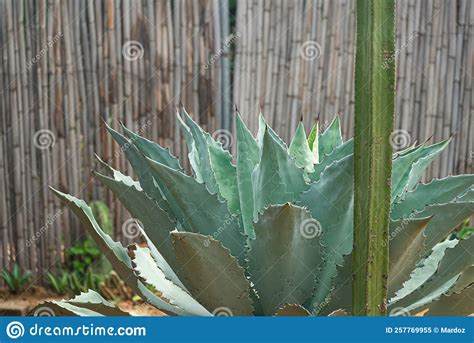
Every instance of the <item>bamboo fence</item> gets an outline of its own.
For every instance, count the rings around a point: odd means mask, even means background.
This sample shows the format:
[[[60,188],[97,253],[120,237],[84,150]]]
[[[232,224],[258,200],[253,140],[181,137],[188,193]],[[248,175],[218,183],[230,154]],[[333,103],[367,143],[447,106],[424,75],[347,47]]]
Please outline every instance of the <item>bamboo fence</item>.
[[[92,181],[89,171],[95,168],[94,152],[118,169],[132,173],[122,153],[106,133],[103,120],[118,129],[120,122],[169,148],[183,161],[187,152],[175,122],[175,109],[182,103],[206,130],[216,134],[222,128],[232,132],[234,103],[238,107],[252,131],[256,131],[257,115],[261,110],[282,137],[288,139],[295,129],[301,114],[308,127],[318,117],[323,130],[335,114],[341,115],[345,137],[351,136],[353,123],[353,71],[355,28],[355,0],[315,1],[239,0],[235,9],[232,2],[217,0],[186,1],[182,0],[1,0],[0,5],[0,143],[0,266],[10,268],[14,262],[40,276],[46,271],[55,270],[65,259],[64,252],[72,243],[84,238],[84,233],[71,213],[64,210],[48,189],[50,185],[88,200],[105,199],[113,214],[115,238],[127,242],[121,228],[129,216],[109,194]],[[428,178],[472,171],[474,105],[472,83],[474,63],[474,3],[468,0],[403,0],[398,2],[398,49],[395,56],[398,60],[396,128],[400,129],[393,143],[400,147],[427,140],[438,141],[456,133],[448,151],[429,169]]]

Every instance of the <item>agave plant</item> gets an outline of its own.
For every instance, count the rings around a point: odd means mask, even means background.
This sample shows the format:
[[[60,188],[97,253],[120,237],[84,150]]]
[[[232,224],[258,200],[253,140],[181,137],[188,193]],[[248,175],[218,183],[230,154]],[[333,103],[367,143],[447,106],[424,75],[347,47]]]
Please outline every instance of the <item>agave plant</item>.
[[[215,315],[339,315],[351,312],[351,254],[353,247],[353,140],[343,141],[338,117],[320,135],[317,123],[307,137],[303,125],[299,123],[289,148],[260,116],[257,138],[253,137],[237,112],[235,158],[207,133],[183,110],[177,118],[188,147],[192,176],[187,175],[176,158],[165,148],[123,127],[123,134],[109,127],[109,132],[120,147],[136,173],[137,181],[98,159],[103,173],[93,172],[94,176],[119,199],[137,221],[147,247],[133,244],[125,248],[102,230],[88,205],[84,201],[56,190],[52,190],[78,217],[125,283],[145,301],[168,314],[208,316]],[[393,155],[390,234],[390,256],[388,286],[389,299],[388,306],[390,315],[413,314],[429,308],[429,314],[465,314],[474,312],[474,238],[456,239],[452,234],[464,220],[474,213],[474,175],[451,176],[424,184],[420,182],[423,172],[448,144],[447,140],[436,144],[414,146]],[[49,303],[59,313],[86,315],[93,314],[121,314],[95,292],[68,301]]]

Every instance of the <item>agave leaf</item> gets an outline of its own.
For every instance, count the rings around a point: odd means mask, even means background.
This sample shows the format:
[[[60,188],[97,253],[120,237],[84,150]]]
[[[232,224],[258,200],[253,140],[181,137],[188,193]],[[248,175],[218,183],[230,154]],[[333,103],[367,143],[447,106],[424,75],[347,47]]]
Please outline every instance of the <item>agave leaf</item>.
[[[201,176],[198,180],[202,179],[210,193],[218,193],[218,187],[215,176],[213,172],[212,166],[209,154],[208,143],[209,134],[203,131],[199,125],[190,117],[184,109],[182,111],[184,117],[184,121],[190,132],[191,133],[194,145],[195,150],[193,158],[197,158],[196,164],[194,167],[198,168],[199,174]]]
[[[314,276],[321,261],[321,252],[318,231],[314,220],[304,208],[288,204],[272,206],[268,208],[258,217],[258,221],[254,224],[256,239],[249,241],[250,249],[248,253],[248,271],[252,279],[265,315],[273,315],[282,306],[286,303],[293,303],[302,305],[312,294],[314,286]]]
[[[174,257],[174,252],[169,233],[175,229],[175,225],[171,220],[166,212],[159,207],[155,201],[148,197],[134,185],[130,185],[126,183],[121,179],[115,180],[94,171],[94,176],[116,195],[127,209],[133,218],[138,219],[143,227],[147,237],[160,253],[155,255],[159,267],[165,274],[168,278],[181,287],[185,287],[181,283],[170,265],[176,268],[176,263]]]
[[[452,248],[458,244],[458,240],[447,240],[436,245],[433,249],[430,255],[420,262],[418,264],[416,269],[410,274],[410,278],[402,284],[404,286],[398,289],[391,288],[389,283],[389,294],[393,294],[393,291],[396,291],[394,297],[389,298],[389,305],[395,303],[405,297],[424,284],[436,271],[441,260],[444,256],[446,250]]]
[[[44,302],[35,307],[31,312],[32,315],[39,316],[104,316],[103,314],[93,311],[89,309],[78,306],[73,305],[63,300],[57,301],[53,300]]]
[[[459,278],[456,282],[455,286],[448,292],[448,296],[449,295],[462,292],[465,289],[473,285],[474,283],[474,266],[470,266],[465,269]]]
[[[107,128],[114,140],[119,144],[127,159],[129,161],[138,177],[142,188],[146,194],[157,202],[161,208],[163,208],[174,219],[176,219],[176,215],[172,209],[173,205],[173,199],[164,199],[163,194],[163,185],[156,181],[158,188],[155,184],[155,181],[152,175],[148,164],[145,157],[131,141],[118,132],[107,126]]]
[[[81,294],[66,302],[74,306],[88,309],[106,316],[129,316],[129,313],[123,311],[106,300],[98,293],[92,290],[88,290],[87,292]]]
[[[48,316],[129,316],[130,314],[121,310],[120,308],[116,307],[106,300],[99,294],[92,290],[85,292],[69,300],[51,301],[44,302],[35,307],[31,312],[32,315],[39,316],[45,315]]]
[[[441,179],[436,179],[427,184],[420,184],[412,191],[406,193],[403,200],[394,203],[391,215],[392,219],[397,219],[409,216],[414,211],[421,211],[425,207],[430,205],[439,204],[450,202],[461,195],[473,185],[474,185],[474,175],[461,175],[457,176],[451,176]]]
[[[165,185],[168,191],[165,194],[166,198],[172,198],[179,207],[180,213],[178,217],[186,231],[198,233],[205,235],[210,235],[223,242],[224,246],[230,249],[233,255],[243,259],[245,237],[234,216],[229,211],[225,202],[220,201],[216,194],[209,193],[204,184],[199,183],[193,178],[173,169],[150,160],[148,160],[155,178]]]
[[[185,281],[194,297],[210,311],[217,315],[220,308],[224,308],[233,315],[238,316],[245,316],[252,315],[253,311],[252,303],[249,295],[250,285],[244,273],[244,269],[239,265],[236,258],[218,241],[210,237],[194,233],[180,232],[173,232],[172,235],[176,256],[182,267],[178,273]]]
[[[343,261],[343,255],[347,255],[352,251],[353,229],[353,157],[350,155],[341,160],[335,162],[326,168],[319,181],[312,184],[307,192],[302,193],[296,203],[297,205],[307,207],[313,218],[319,221],[322,229],[322,233],[321,240],[324,247],[324,262],[321,266],[321,271],[317,274],[316,285],[316,290],[312,302],[318,304],[323,303],[330,290],[336,271],[336,265],[340,265]]]
[[[410,190],[414,188],[418,183],[422,177],[426,169],[438,156],[450,142],[451,138],[436,144],[426,149],[428,153],[416,161],[412,166],[410,171],[405,189]],[[433,150],[428,149],[433,147]]]
[[[263,115],[260,112],[259,117],[259,126],[257,134],[257,142],[260,148],[262,148],[264,143],[264,138],[265,134],[269,134],[282,149],[286,151],[287,150],[287,146],[286,144],[266,122]]]
[[[295,162],[290,156],[286,150],[282,148],[266,129],[263,138],[263,145],[259,164],[255,168],[252,175],[252,180],[254,200],[254,219],[256,218],[259,211],[272,204],[283,204],[287,202],[293,202],[300,193],[308,187],[304,178],[304,171],[296,166]]]
[[[432,278],[425,282],[422,286],[395,303],[394,306],[406,308],[407,311],[417,310],[421,310],[426,307],[429,303],[437,299],[443,294],[447,293],[455,283],[463,271],[474,264],[474,256],[471,251],[474,251],[474,238],[462,240],[452,248],[446,250],[444,256],[441,260],[435,273]]]
[[[183,170],[179,163],[179,159],[171,154],[168,148],[164,148],[158,144],[143,137],[135,133],[122,125],[125,134],[129,139],[142,154],[150,158],[171,168],[178,170]]]
[[[425,249],[425,253],[427,253],[438,243],[443,240],[467,218],[471,216],[474,212],[474,201],[470,202],[454,202],[443,204],[427,206],[425,209],[420,212],[412,213],[409,218],[421,218],[431,216],[433,217],[424,232],[426,237]]]
[[[319,122],[316,122],[313,126],[308,137],[308,143],[310,150],[312,154],[314,163],[319,163],[319,136],[318,138],[319,132]]]
[[[330,165],[337,161],[341,160],[346,157],[353,153],[353,139],[350,139],[339,146],[335,148],[331,154],[325,156],[324,160],[320,161],[320,163],[315,166],[315,171],[309,175],[311,181],[318,181],[320,177],[322,172]]]
[[[460,273],[448,280],[437,288],[431,291],[431,293],[420,293],[418,298],[409,303],[405,303],[403,300],[396,304],[401,306],[394,307],[389,307],[390,313],[389,315],[393,316],[397,316],[401,314],[408,314],[421,312],[427,308],[429,304],[438,299],[443,295],[447,293],[455,284],[460,275]]]
[[[161,195],[158,189],[154,186],[153,178],[149,170],[149,168],[143,156],[133,143],[121,134],[113,129],[107,125],[107,128],[111,135],[114,140],[120,145],[121,149],[125,154],[128,160],[132,166],[138,177],[140,181],[141,186],[145,191],[150,193],[149,195],[156,200],[161,200]]]
[[[141,297],[152,305],[162,310],[167,313],[172,313],[180,315],[187,315],[186,311],[171,305],[163,300],[147,289],[145,285],[137,278],[132,269],[131,262],[126,250],[120,243],[112,240],[100,227],[95,219],[89,206],[84,201],[51,188],[54,193],[74,212],[98,246],[101,251],[112,265],[122,280]]]
[[[211,165],[213,170],[220,194],[227,202],[229,210],[232,214],[236,214],[240,213],[240,202],[238,188],[236,167],[232,163],[232,157],[229,152],[223,149],[221,144],[215,141],[212,137],[208,135],[207,140]]]
[[[333,120],[327,129],[320,135],[319,140],[319,155],[320,161],[325,160],[326,156],[332,153],[334,149],[341,145],[343,142],[340,124],[340,120],[338,116],[335,116]]]
[[[426,147],[423,145],[410,149],[405,153],[396,155],[393,161],[392,170],[392,201],[397,198],[403,195],[407,190],[411,190],[419,181],[425,170],[429,165],[449,143],[450,139]]]
[[[325,298],[320,303],[313,303],[313,307],[312,311],[314,314],[329,315],[334,312],[343,309],[350,312],[352,308],[352,254],[343,256],[343,262],[336,267],[336,271],[332,288]]]
[[[289,147],[289,152],[290,156],[294,158],[296,165],[300,168],[304,168],[305,172],[310,173],[314,172],[314,166],[315,160],[312,152],[309,146],[306,136],[303,123],[301,121],[297,127],[295,134]]]
[[[137,275],[146,283],[151,285],[160,293],[160,297],[171,304],[180,308],[192,315],[203,316],[210,316],[211,314],[188,293],[180,287],[167,278],[164,272],[160,269],[151,255],[149,249],[145,248],[140,248],[135,244],[128,246],[128,253],[132,261],[133,268]]]
[[[178,113],[176,115],[178,122],[181,129],[181,132],[185,139],[188,149],[188,159],[192,168],[195,179],[199,182],[204,182],[203,175],[201,174],[200,159],[193,137],[189,128]]]
[[[449,295],[443,295],[436,301],[429,305],[429,309],[426,315],[429,316],[468,316],[474,314],[474,286],[470,286],[462,292]]]
[[[285,304],[284,306],[280,308],[275,312],[274,316],[310,316],[310,312],[307,309],[300,305],[296,304]]]
[[[388,297],[391,298],[394,294],[394,292],[402,287],[404,282],[408,280],[412,271],[414,270],[418,261],[423,257],[424,251],[424,242],[425,240],[424,231],[432,217],[418,219],[391,221],[389,227],[390,232],[389,235],[389,277],[388,282],[389,292]]]
[[[102,168],[102,170],[106,172],[107,176],[111,177],[116,180],[119,180],[124,183],[131,186],[132,185],[137,188],[137,189],[142,190],[140,183],[135,181],[129,176],[128,176],[113,168],[104,161],[96,154],[94,155]]]
[[[253,223],[254,209],[254,205],[252,185],[252,173],[259,160],[259,155],[260,151],[257,143],[248,129],[242,120],[239,113],[237,113],[236,118],[237,153],[237,163],[236,167],[241,216],[245,234],[252,239],[254,238]]]

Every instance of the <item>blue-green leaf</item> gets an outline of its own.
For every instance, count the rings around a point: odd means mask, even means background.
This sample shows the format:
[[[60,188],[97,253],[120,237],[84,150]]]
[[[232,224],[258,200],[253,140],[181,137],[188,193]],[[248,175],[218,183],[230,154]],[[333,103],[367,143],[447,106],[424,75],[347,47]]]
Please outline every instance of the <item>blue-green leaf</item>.
[[[321,252],[319,240],[319,230],[316,222],[305,209],[294,205],[285,204],[268,207],[260,216],[254,226],[255,228],[256,239],[249,241],[250,249],[248,253],[248,270],[259,298],[265,315],[272,315],[287,302],[301,305],[312,295],[314,284],[314,276],[321,261]]]
[[[143,299],[154,306],[168,313],[174,313],[180,315],[193,315],[183,309],[173,306],[156,295],[152,292],[137,278],[132,269],[131,261],[126,249],[118,242],[113,241],[110,236],[103,232],[93,215],[91,209],[84,201],[63,193],[51,188],[55,194],[59,198],[74,212],[98,246],[104,255],[113,266],[115,270],[123,281]]]
[[[174,252],[171,241],[170,232],[175,229],[175,225],[166,212],[159,207],[156,202],[150,198],[142,191],[134,185],[127,184],[121,178],[111,179],[94,171],[94,176],[100,181],[118,197],[121,202],[127,209],[133,218],[138,219],[141,224],[147,236],[153,245],[158,250],[160,255],[156,256],[158,265],[163,271],[169,279],[179,286],[184,287],[173,270],[170,265],[175,268]],[[161,254],[164,259],[160,259]]]
[[[420,184],[412,191],[407,192],[402,200],[399,200],[393,204],[391,215],[393,219],[405,218],[410,215],[413,211],[421,211],[425,207],[431,205],[447,203],[464,194],[468,189],[474,185],[474,175],[461,175],[457,176],[451,176],[441,179],[435,179],[427,184]]]
[[[334,149],[341,145],[343,142],[340,124],[340,120],[338,116],[335,116],[333,120],[327,129],[320,135],[319,140],[319,157],[320,161],[325,160],[326,156],[332,153]]]
[[[304,178],[304,171],[296,166],[295,162],[290,156],[286,150],[282,148],[269,132],[267,129],[263,136],[263,144],[259,163],[255,168],[252,175],[252,179],[254,202],[254,219],[259,211],[272,204],[283,204],[287,202],[293,202],[300,193],[308,188]]]
[[[309,146],[306,136],[303,123],[301,121],[297,127],[295,134],[289,148],[289,153],[291,157],[293,157],[297,166],[304,169],[306,173],[312,173],[314,170],[314,163],[316,162],[312,152]]]
[[[172,198],[176,204],[178,208],[173,209],[182,225],[185,231],[199,233],[205,235],[209,235],[221,241],[232,253],[235,256],[243,258],[245,239],[243,231],[239,226],[235,217],[229,211],[225,202],[220,201],[216,194],[211,194],[207,189],[204,184],[198,182],[193,178],[173,169],[148,159],[149,164],[152,170],[154,177],[166,186],[165,198]]]
[[[244,269],[238,264],[237,260],[222,243],[210,237],[195,233],[181,232],[172,232],[173,242],[177,260],[180,262],[181,267],[178,272],[185,281],[194,297],[210,311],[217,316],[221,315],[220,310],[226,311],[228,315],[241,316],[253,315],[252,303],[249,296],[250,284],[245,275]]]
[[[144,155],[150,158],[171,168],[178,170],[182,170],[182,169],[177,158],[171,154],[168,148],[164,148],[158,144],[143,137],[126,128],[126,127],[122,125],[125,134],[129,139],[142,153]]]
[[[419,181],[425,170],[429,165],[449,143],[450,139],[432,145],[427,147],[423,145],[408,149],[404,154],[396,154],[392,164],[392,201],[401,196],[407,191],[412,189]]]
[[[153,286],[160,295],[161,298],[164,299],[172,305],[181,308],[194,315],[203,316],[209,316],[212,314],[208,311],[186,291],[168,279],[163,271],[158,266],[150,253],[149,248],[140,248],[135,244],[128,246],[128,252],[132,260],[133,269],[136,273],[144,282]]]
[[[324,261],[316,278],[316,288],[312,303],[314,305],[323,303],[330,292],[336,272],[336,265],[342,265],[344,255],[348,255],[352,250],[353,234],[353,156],[349,155],[341,160],[335,162],[324,170],[319,181],[312,184],[307,192],[302,193],[296,202],[297,205],[307,207],[313,218],[320,222],[322,233],[321,241],[324,248]]]
[[[260,150],[257,143],[248,129],[242,120],[239,113],[237,113],[236,118],[237,153],[237,163],[236,167],[241,216],[245,232],[249,238],[254,238],[253,224],[254,210],[254,203],[252,183],[252,173],[259,160]]]

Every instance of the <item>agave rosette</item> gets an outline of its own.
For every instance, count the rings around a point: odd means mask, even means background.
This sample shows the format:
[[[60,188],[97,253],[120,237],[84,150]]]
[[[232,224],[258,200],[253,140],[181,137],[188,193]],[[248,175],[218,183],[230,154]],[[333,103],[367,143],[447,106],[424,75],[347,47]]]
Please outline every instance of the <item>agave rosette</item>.
[[[338,117],[320,135],[316,124],[307,137],[302,122],[298,126],[289,148],[260,116],[257,138],[252,135],[238,114],[236,118],[236,159],[184,112],[176,116],[188,147],[192,176],[187,175],[176,158],[165,148],[123,127],[123,134],[108,128],[135,171],[136,181],[99,160],[102,172],[93,175],[117,197],[140,224],[141,235],[147,241],[147,248],[133,244],[127,248],[114,241],[101,229],[90,208],[84,201],[55,190],[55,194],[76,214],[125,283],[145,301],[169,314],[206,316],[217,315],[341,315],[351,312],[351,253],[353,246],[353,140],[343,141]],[[392,204],[389,240],[390,260],[388,312],[392,315],[416,313],[429,308],[428,314],[466,314],[474,312],[473,288],[474,276],[474,238],[456,239],[452,234],[464,220],[474,213],[474,175],[451,176],[424,184],[420,182],[423,172],[448,144],[447,140],[429,146],[422,144],[394,154],[392,174]],[[108,303],[97,305],[101,296],[94,292],[81,295],[79,299],[55,302],[54,308],[74,306],[73,314],[114,314]]]

